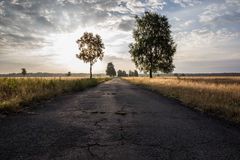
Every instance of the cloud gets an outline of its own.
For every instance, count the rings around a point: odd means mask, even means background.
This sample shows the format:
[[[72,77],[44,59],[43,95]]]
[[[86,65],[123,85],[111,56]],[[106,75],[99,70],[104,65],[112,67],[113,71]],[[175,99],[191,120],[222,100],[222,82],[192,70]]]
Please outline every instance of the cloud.
[[[5,11],[4,2],[3,0],[1,3],[0,1],[0,15],[4,15],[4,9]]]
[[[176,57],[177,62],[182,59],[189,60],[195,60],[199,59],[203,60],[207,57],[211,59],[221,59],[218,57],[226,57],[234,59],[239,56],[239,48],[240,30],[239,26],[240,18],[240,0],[211,1],[189,0],[123,0],[119,1],[113,0],[16,0],[0,0],[0,59],[6,62],[0,66],[2,72],[3,65],[12,68],[18,68],[25,62],[27,67],[32,65],[36,69],[40,69],[40,66],[34,66],[34,64],[40,64],[51,71],[61,72],[64,67],[72,71],[78,71],[79,68],[84,69],[84,73],[88,71],[88,67],[76,60],[74,55],[77,51],[75,40],[86,31],[99,33],[103,39],[105,46],[105,58],[104,62],[113,61],[117,67],[127,70],[134,68],[134,64],[131,62],[128,45],[133,41],[131,31],[134,26],[134,15],[141,15],[146,11],[151,11],[166,15],[169,19],[175,39],[178,45]],[[99,71],[105,71],[100,66],[96,66]],[[29,59],[29,55],[32,63],[21,59]],[[15,55],[18,59],[12,59]],[[50,63],[56,65],[49,66]],[[58,69],[59,65],[63,68]]]
[[[130,58],[124,58],[116,56],[110,56],[106,55],[103,60],[106,64],[110,62],[113,62],[114,65],[116,70],[125,70],[127,73],[129,70],[133,70],[136,69],[133,63]]]
[[[194,20],[188,20],[186,21],[182,24],[180,25],[183,27],[187,27],[193,24],[194,22]]]
[[[144,1],[134,0],[124,0],[122,1],[126,4],[125,5],[132,15],[133,14],[141,14],[145,11],[156,11],[154,12],[162,10],[163,8],[166,4],[167,3],[162,0],[148,0]]]
[[[201,4],[201,1],[199,0],[173,0],[174,3],[178,4],[182,7],[192,6],[196,5]]]
[[[225,0],[225,1],[227,4],[240,6],[240,1],[238,0]]]
[[[94,9],[94,4],[93,6],[88,2],[83,1],[81,4],[80,1],[64,1],[40,0],[42,1],[34,0],[31,1],[29,0],[22,1],[18,0],[13,0],[9,1],[2,1],[0,4],[0,32],[4,34],[9,44],[20,40],[18,38],[31,37],[31,35],[33,40],[36,36],[41,36],[43,37],[49,35],[49,33],[61,33],[74,31],[76,29],[80,26],[84,26],[93,24],[101,22],[105,20],[109,16],[106,12],[97,10]],[[41,37],[42,43],[45,43],[45,39]],[[29,47],[30,43],[25,43],[26,47]],[[24,44],[24,38],[22,42]]]
[[[173,17],[172,19],[178,22],[182,20],[181,19],[177,17]]]
[[[211,48],[211,46],[221,45],[225,43],[233,41],[237,41],[240,37],[240,34],[237,32],[233,32],[229,31],[225,28],[213,31],[205,27],[199,29],[195,29],[189,32],[181,32],[175,33],[174,38],[177,42],[178,46],[179,46],[190,49],[191,48],[199,48],[197,47]]]
[[[102,1],[97,1],[96,4],[96,9],[100,10],[104,10],[110,12],[120,14],[128,14],[132,15],[141,14],[145,12],[143,11],[155,11],[155,12],[163,9],[163,8],[166,4],[167,3],[163,0],[147,0],[143,1],[137,0],[128,0],[114,1],[104,0]]]
[[[217,30],[211,30],[205,27],[193,30],[188,32],[186,31],[174,33],[174,38],[177,44],[177,52],[174,58],[176,63],[177,63],[176,67],[185,66],[184,68],[187,72],[187,66],[191,66],[191,63],[185,63],[186,61],[191,62],[195,62],[195,61],[199,62],[212,61],[229,61],[239,59],[240,55],[239,44],[240,33],[230,31],[225,28]],[[200,69],[190,67],[198,73]],[[201,68],[202,72],[206,70],[210,71],[209,67],[205,69]],[[182,70],[183,72],[183,68],[181,69],[177,69],[177,71]]]
[[[116,1],[108,0],[40,0],[42,1],[34,0],[5,0],[0,2],[0,32],[5,36],[4,39],[9,44],[14,44],[22,38],[21,47],[32,48],[41,46],[39,45],[35,45],[35,42],[41,40],[40,44],[46,44],[46,41],[45,37],[51,33],[66,33],[74,31],[81,26],[82,28],[94,25],[101,27],[109,27],[109,29],[119,29],[125,31],[131,30],[133,26],[133,18],[135,14],[142,14],[145,10],[156,11],[161,10],[166,3],[162,0],[145,0],[147,1],[129,0]],[[30,43],[24,40],[24,38],[33,39],[33,43]],[[7,45],[1,39],[0,43]],[[37,39],[36,37],[42,37]]]
[[[132,30],[135,22],[135,20],[131,19],[133,20],[122,20],[119,25],[118,27],[119,29],[124,31],[128,31]]]
[[[206,7],[204,11],[199,17],[199,21],[205,23],[217,25],[223,25],[226,23],[240,23],[240,11],[239,6],[240,8],[240,3],[239,1],[231,0],[226,0],[226,3],[217,3],[211,4]]]
[[[240,65],[239,60],[240,62],[240,59],[234,59],[232,60],[214,60],[196,61],[186,61],[176,62],[175,67],[176,65],[176,69],[175,72],[178,73],[214,73],[233,72],[239,72]],[[189,67],[190,66],[192,67]]]
[[[44,38],[40,37],[31,36],[21,35],[13,34],[7,33],[9,34],[2,34],[0,35],[4,37],[0,39],[0,46],[3,47],[16,49],[17,48],[30,49],[42,47],[47,45],[49,43],[45,41]]]
[[[27,68],[27,71],[30,72],[39,72],[37,71],[45,72],[49,71],[49,68],[54,69],[60,68],[59,69],[59,70],[63,70],[64,67],[55,65],[52,63],[51,59],[52,53],[51,55],[46,57],[37,55],[30,55],[30,54],[22,56],[24,54],[18,51],[13,51],[13,52],[1,55],[0,53],[1,58],[0,61],[0,65],[1,73],[7,73],[12,72],[19,73],[21,68]],[[1,49],[3,48],[0,48],[0,52],[1,54]]]

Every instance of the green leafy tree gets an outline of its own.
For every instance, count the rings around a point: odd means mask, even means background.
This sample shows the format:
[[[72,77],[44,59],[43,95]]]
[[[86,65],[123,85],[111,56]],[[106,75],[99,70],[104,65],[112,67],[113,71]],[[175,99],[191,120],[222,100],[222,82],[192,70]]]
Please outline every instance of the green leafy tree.
[[[138,73],[137,70],[131,71],[130,69],[129,71],[129,75],[128,73],[129,77],[138,77]]]
[[[126,71],[123,70],[123,74],[122,72],[123,77],[127,77],[128,76],[126,72]]]
[[[126,71],[122,70],[118,70],[117,74],[118,72],[118,77],[126,77],[127,76]]]
[[[137,77],[138,77],[138,71],[136,70],[134,70],[134,76]]]
[[[71,76],[71,72],[69,72],[68,71],[67,76]]]
[[[151,79],[152,77],[152,73],[159,71],[166,73],[172,72],[174,68],[173,61],[173,57],[176,51],[176,46],[171,35],[170,25],[166,16],[161,16],[156,13],[146,12],[142,17],[136,16],[136,24],[135,28],[133,32],[133,37],[136,42],[129,44],[130,52],[132,59],[136,66],[138,68],[142,71],[148,71]]]
[[[108,63],[106,71],[106,75],[110,75],[108,76],[112,77],[116,76],[116,71],[112,62]]]
[[[95,62],[97,62],[98,59],[102,60],[102,59],[104,55],[103,48],[104,50],[104,45],[100,36],[97,33],[94,37],[93,33],[91,33],[85,32],[81,38],[76,41],[79,47],[80,53],[76,55],[79,59],[84,61],[86,63],[90,63],[90,78],[92,78],[92,67]]]
[[[118,77],[122,77],[122,70],[118,70],[117,73]]]
[[[26,76],[27,72],[25,68],[20,69],[23,71],[21,72],[23,76]]]
[[[128,73],[129,77],[133,77],[134,76],[134,72],[130,70],[129,71],[129,75]]]

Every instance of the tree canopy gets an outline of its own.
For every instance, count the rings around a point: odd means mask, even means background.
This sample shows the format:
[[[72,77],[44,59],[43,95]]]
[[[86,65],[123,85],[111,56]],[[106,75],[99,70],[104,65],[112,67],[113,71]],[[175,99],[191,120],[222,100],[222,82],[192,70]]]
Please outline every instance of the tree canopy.
[[[106,71],[106,75],[110,75],[108,76],[112,77],[116,76],[116,71],[112,62],[108,63]]]
[[[138,71],[136,70],[133,71],[129,70],[129,72],[128,76],[131,77],[138,77]]]
[[[24,77],[27,73],[27,72],[26,68],[22,68],[21,70],[23,71],[21,72]]]
[[[152,78],[152,73],[159,71],[166,73],[172,72],[174,68],[173,61],[173,57],[176,51],[176,46],[171,35],[170,25],[166,16],[162,16],[156,13],[147,12],[141,17],[137,16],[135,17],[136,21],[135,30],[134,28],[133,34],[134,42],[129,45],[130,49],[130,53],[133,61],[138,69],[149,72],[150,78]]]
[[[119,70],[117,71],[118,77],[126,77],[127,75],[126,71],[122,70]]]
[[[104,45],[100,36],[97,33],[94,37],[93,33],[91,33],[85,32],[81,38],[76,41],[79,47],[80,53],[76,55],[79,59],[84,61],[86,63],[90,63],[90,78],[92,78],[92,66],[99,58],[101,61],[104,55],[103,48],[104,50]]]
[[[67,76],[71,76],[71,73],[70,70],[67,74]]]
[[[139,75],[137,70],[134,70],[134,76],[137,77],[139,76],[137,75]]]

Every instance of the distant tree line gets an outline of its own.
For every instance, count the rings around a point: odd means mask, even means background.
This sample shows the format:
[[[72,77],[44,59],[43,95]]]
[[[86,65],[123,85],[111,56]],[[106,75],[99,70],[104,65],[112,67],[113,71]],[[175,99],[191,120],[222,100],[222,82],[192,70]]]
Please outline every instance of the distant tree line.
[[[131,71],[130,69],[129,73],[129,77],[138,77],[138,71],[137,70]]]
[[[27,77],[64,77],[68,76],[75,77],[87,77],[90,75],[87,73],[73,73],[69,72],[65,73],[54,73],[42,72],[38,72],[32,73],[34,72],[28,72],[26,68],[25,68],[24,72],[21,68],[21,71],[17,73],[10,73],[4,74],[0,74],[0,77],[24,77],[22,76]],[[97,73],[99,74],[94,74],[94,77],[103,77],[106,75],[102,73]]]
[[[116,72],[115,68],[112,62],[110,62],[107,64],[106,75],[107,75],[111,77],[115,77],[117,75],[119,77],[129,77],[127,76],[132,77],[138,77],[138,72],[137,70],[131,71],[130,69],[128,75],[127,72],[123,70],[119,70]]]
[[[117,75],[118,73],[118,77],[129,77],[127,76],[132,77],[138,77],[138,71],[137,70],[131,71],[130,69],[128,74],[127,75],[126,71],[122,70],[118,70]]]
[[[118,72],[118,77],[127,77],[128,76],[126,72],[127,71],[122,70],[118,70],[117,74]]]

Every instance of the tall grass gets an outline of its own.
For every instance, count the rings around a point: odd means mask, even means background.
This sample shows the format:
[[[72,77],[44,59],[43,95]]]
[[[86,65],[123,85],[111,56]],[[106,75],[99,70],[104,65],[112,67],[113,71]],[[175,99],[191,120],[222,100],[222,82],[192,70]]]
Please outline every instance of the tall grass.
[[[135,84],[144,86],[153,89],[166,96],[175,98],[181,101],[185,104],[192,107],[196,108],[201,111],[213,113],[221,117],[224,117],[228,119],[236,122],[240,122],[240,77],[186,77],[182,78],[168,77],[167,78],[161,77],[163,78],[155,78],[151,79],[147,78],[124,78],[128,81]]]
[[[100,83],[108,79],[104,78],[92,79],[85,79],[67,78],[63,79],[59,78],[7,78],[0,78],[0,110],[3,111],[17,111],[23,106],[30,103],[30,102],[34,102],[49,98],[66,92],[79,91],[83,90],[87,88],[95,86]]]

